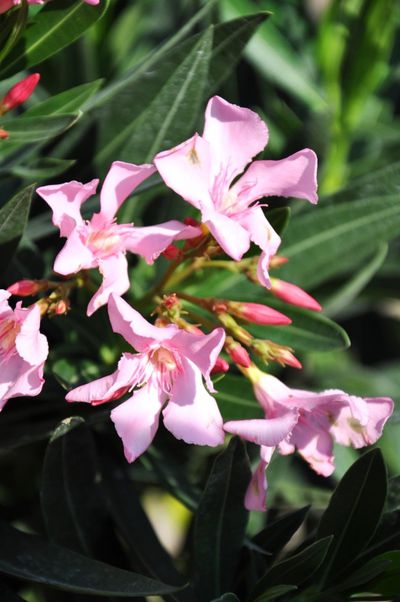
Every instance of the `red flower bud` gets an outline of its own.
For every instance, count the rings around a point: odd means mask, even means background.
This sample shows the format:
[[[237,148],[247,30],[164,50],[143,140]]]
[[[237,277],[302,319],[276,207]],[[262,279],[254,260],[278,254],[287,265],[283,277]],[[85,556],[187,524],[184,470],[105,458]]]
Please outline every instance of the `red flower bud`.
[[[13,284],[6,289],[13,295],[22,297],[35,295],[42,291],[47,289],[48,287],[47,281],[39,280],[30,280],[26,279],[24,280],[18,281]]]
[[[271,278],[271,287],[270,291],[277,297],[291,304],[315,311],[321,311],[321,305],[311,296],[302,289],[294,284],[273,278]]]
[[[170,244],[162,253],[162,254],[166,259],[170,260],[174,260],[180,257],[182,254],[181,250],[173,244]]]
[[[228,311],[237,317],[256,324],[263,325],[286,325],[291,324],[292,320],[283,314],[265,305],[251,302],[232,302],[228,302]]]
[[[32,94],[40,79],[40,73],[35,73],[25,78],[13,86],[7,93],[0,103],[0,114],[3,114],[15,108],[25,102]]]
[[[213,368],[211,370],[211,374],[219,374],[228,372],[230,367],[228,362],[223,358],[222,357],[218,357],[215,363]]]
[[[242,367],[247,368],[251,366],[251,360],[249,355],[246,349],[239,343],[235,342],[227,346],[226,349],[227,352],[233,361],[238,365]]]
[[[0,139],[8,139],[9,137],[9,133],[7,131],[0,127]]]

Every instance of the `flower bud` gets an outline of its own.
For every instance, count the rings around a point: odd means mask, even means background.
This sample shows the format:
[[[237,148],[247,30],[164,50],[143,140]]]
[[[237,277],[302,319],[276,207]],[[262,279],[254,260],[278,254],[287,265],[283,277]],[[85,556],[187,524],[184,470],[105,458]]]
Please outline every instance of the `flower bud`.
[[[229,312],[237,317],[256,324],[263,325],[286,325],[291,324],[292,320],[283,314],[265,305],[251,302],[237,302],[229,301],[227,304],[227,308]]]
[[[7,131],[0,127],[0,139],[8,139],[9,137],[9,133]]]
[[[288,258],[281,256],[275,255],[270,259],[269,266],[272,270],[274,268],[278,268],[282,265],[283,265],[289,261]]]
[[[223,358],[219,356],[216,361],[212,369],[211,370],[211,375],[215,374],[219,374],[228,372],[230,367],[228,362]]]
[[[15,108],[25,102],[32,94],[40,79],[40,73],[35,73],[25,78],[13,86],[7,93],[0,103],[0,114],[3,114]]]
[[[52,308],[52,312],[53,311],[55,315],[62,315],[66,314],[69,310],[70,308],[70,304],[68,300],[64,299],[60,299]]]
[[[229,314],[225,312],[221,312],[217,313],[217,317],[224,327],[230,331],[235,338],[245,344],[250,344],[254,337],[246,330],[237,324],[234,318]]]
[[[233,342],[226,345],[226,350],[229,355],[234,363],[235,363],[239,366],[246,368],[250,367],[251,363],[252,363],[249,355],[246,349],[236,341],[231,341]]]
[[[170,260],[174,260],[180,258],[182,255],[182,251],[178,247],[173,244],[170,244],[162,253],[162,254],[166,259]]]
[[[48,282],[45,280],[32,280],[27,279],[18,281],[13,284],[6,289],[13,295],[22,297],[35,295],[42,291],[46,290],[48,287]]]
[[[311,296],[302,289],[294,284],[277,279],[271,277],[271,287],[270,291],[277,297],[288,303],[314,311],[321,311],[321,305]]]
[[[292,352],[291,348],[273,342],[269,340],[254,340],[252,343],[252,349],[267,363],[274,360],[282,365],[288,365],[295,368],[301,369],[302,365]]]

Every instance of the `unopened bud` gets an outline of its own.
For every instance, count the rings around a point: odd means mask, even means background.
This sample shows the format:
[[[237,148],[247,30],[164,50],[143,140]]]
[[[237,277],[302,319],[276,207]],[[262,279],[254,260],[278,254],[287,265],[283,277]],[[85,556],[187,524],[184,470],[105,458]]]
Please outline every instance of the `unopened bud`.
[[[234,341],[226,345],[226,350],[233,362],[239,366],[246,368],[250,367],[251,363],[251,359],[247,351],[240,343]]]
[[[274,255],[270,260],[269,264],[269,268],[278,268],[282,265],[283,265],[289,261],[288,258],[282,256]]]
[[[48,282],[45,280],[30,280],[26,279],[24,280],[18,281],[13,284],[6,289],[13,295],[22,297],[35,295],[42,291],[47,290],[48,286]]]
[[[178,298],[177,297],[176,293],[173,293],[168,295],[164,295],[163,300],[162,302],[165,307],[169,310],[176,307],[176,306],[180,306],[180,302]]]
[[[162,254],[166,259],[171,260],[175,260],[181,257],[182,257],[182,251],[178,247],[173,244],[170,244],[162,253]]]
[[[222,357],[218,357],[212,369],[211,370],[211,375],[215,374],[219,374],[228,372],[230,367],[228,362],[223,358]]]
[[[17,107],[26,101],[32,94],[40,79],[40,73],[35,73],[25,78],[13,86],[7,93],[0,103],[0,114],[4,114],[9,111]]]
[[[0,127],[0,139],[8,139],[9,137],[9,133],[7,131]]]
[[[256,324],[263,325],[287,325],[292,323],[291,319],[279,312],[265,305],[251,302],[237,302],[229,301],[227,304],[229,312],[237,317]]]
[[[291,283],[277,279],[271,277],[271,287],[270,291],[277,297],[288,303],[314,311],[321,311],[321,305],[311,296],[299,287]]]
[[[53,308],[52,306],[52,311],[53,311],[55,315],[63,315],[67,313],[69,311],[70,307],[68,300],[61,299],[56,303],[55,303]]]
[[[302,365],[292,352],[291,348],[273,342],[269,340],[253,340],[252,347],[257,354],[267,363],[274,360],[282,365],[288,365],[295,368],[301,369]]]
[[[222,323],[225,328],[229,330],[236,339],[245,344],[250,344],[254,337],[246,330],[237,324],[235,320],[230,314],[223,312],[217,314],[218,319]]]

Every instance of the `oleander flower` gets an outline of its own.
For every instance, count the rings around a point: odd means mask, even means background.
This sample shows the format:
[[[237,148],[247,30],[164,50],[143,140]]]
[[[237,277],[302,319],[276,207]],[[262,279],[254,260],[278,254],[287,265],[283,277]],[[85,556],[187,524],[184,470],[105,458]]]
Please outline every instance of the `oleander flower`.
[[[224,425],[225,430],[261,446],[261,460],[248,490],[246,501],[249,508],[263,510],[265,506],[266,483],[263,477],[266,467],[275,448],[283,455],[291,454],[297,449],[300,454],[309,464],[314,471],[323,476],[330,476],[334,470],[333,442],[356,448],[360,448],[375,443],[381,435],[384,426],[393,411],[393,401],[386,397],[363,398],[351,395],[339,390],[329,390],[318,393],[289,388],[277,378],[261,371],[253,365],[248,372],[253,384],[255,395],[265,413],[265,419],[230,421]]]
[[[215,95],[208,103],[205,115],[205,128],[202,136],[196,133],[193,137],[176,147],[156,155],[154,162],[165,183],[178,194],[201,211],[202,220],[223,250],[235,260],[239,261],[248,250],[252,241],[262,250],[258,266],[258,278],[264,286],[270,287],[268,272],[270,257],[275,254],[280,244],[280,239],[266,218],[258,201],[263,197],[274,195],[307,199],[314,204],[318,200],[316,179],[317,157],[311,149],[304,149],[282,160],[261,160],[252,162],[243,175],[236,179],[251,161],[268,143],[268,128],[255,112],[230,103]]]
[[[9,305],[8,300],[12,293],[0,289],[0,411],[10,398],[22,396],[37,396],[41,391],[44,383],[43,374],[44,364],[48,354],[48,345],[46,337],[40,333],[40,310],[36,304],[24,309],[19,301],[14,310]]]
[[[92,315],[98,308],[107,303],[109,297],[112,292],[121,295],[127,291],[130,285],[128,274],[127,251],[140,255],[150,264],[175,240],[193,238],[201,234],[201,229],[173,220],[149,227],[135,227],[131,224],[116,224],[115,215],[119,208],[136,187],[156,171],[154,166],[148,164],[138,165],[114,161],[105,179],[100,195],[100,212],[94,214],[90,220],[84,220],[81,215],[81,206],[88,198],[96,193],[98,179],[85,184],[75,181],[38,188],[37,193],[46,201],[53,211],[53,222],[60,230],[60,235],[68,239],[56,259],[53,269],[60,274],[65,275],[76,273],[83,269],[98,268],[103,276],[103,283],[89,302],[87,314]]]
[[[209,375],[226,340],[223,328],[217,328],[207,335],[199,336],[183,330],[172,324],[160,327],[151,324],[121,298],[113,294],[109,298],[108,311],[113,330],[121,335],[138,353],[124,353],[119,362],[117,370],[112,374],[71,390],[65,398],[69,401],[82,401],[95,405],[119,398],[129,391],[134,391],[130,398],[112,410],[111,417],[117,431],[123,442],[126,459],[131,463],[149,447],[157,431],[161,412],[165,427],[177,438],[193,444],[215,446],[223,443],[224,437],[222,418],[215,400],[208,392],[203,383],[203,377],[209,390],[215,392]]]
[[[21,4],[21,0],[0,0],[0,14],[5,12],[12,8]],[[28,0],[28,4],[45,4],[47,0]],[[87,4],[94,5],[98,5],[100,2],[100,0],[84,0]]]

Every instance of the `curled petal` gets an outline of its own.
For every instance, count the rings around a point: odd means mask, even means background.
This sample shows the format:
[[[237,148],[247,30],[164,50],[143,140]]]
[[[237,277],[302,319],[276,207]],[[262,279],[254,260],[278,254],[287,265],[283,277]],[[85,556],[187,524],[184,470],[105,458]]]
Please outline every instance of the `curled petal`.
[[[297,411],[290,411],[280,416],[275,418],[257,419],[230,421],[224,424],[224,430],[233,434],[237,435],[246,440],[264,446],[273,447],[277,445],[291,433],[298,421],[299,415]]]
[[[209,208],[202,207],[202,220],[207,226],[218,243],[225,252],[236,261],[240,261],[242,257],[248,250],[250,246],[250,235],[242,225],[232,218]]]
[[[19,332],[16,338],[15,342],[18,353],[26,362],[32,366],[36,366],[45,362],[48,355],[48,343],[46,337],[39,332],[41,318],[39,306],[35,304],[30,308],[26,310],[26,316],[22,324]]]
[[[71,231],[63,247],[55,259],[54,267],[54,271],[63,275],[67,275],[79,272],[82,269],[88,269],[96,266],[96,260],[93,254],[82,240],[79,231],[79,226]]]
[[[317,421],[309,420],[300,421],[293,431],[292,435],[289,439],[289,443],[295,445],[301,455],[310,465],[313,470],[319,474],[326,477],[331,475],[334,470],[333,441],[328,429],[327,421],[320,420]]]
[[[117,255],[113,255],[98,261],[99,269],[103,276],[103,281],[100,287],[90,300],[87,310],[87,315],[90,316],[98,309],[107,303],[111,294],[121,295],[129,289],[130,284],[128,274],[128,265],[125,255],[121,253]]]
[[[245,506],[248,510],[265,511],[266,507],[266,498],[268,486],[265,472],[274,451],[274,447],[266,447],[262,446],[260,451],[261,459],[253,475],[246,492],[245,499]]]

